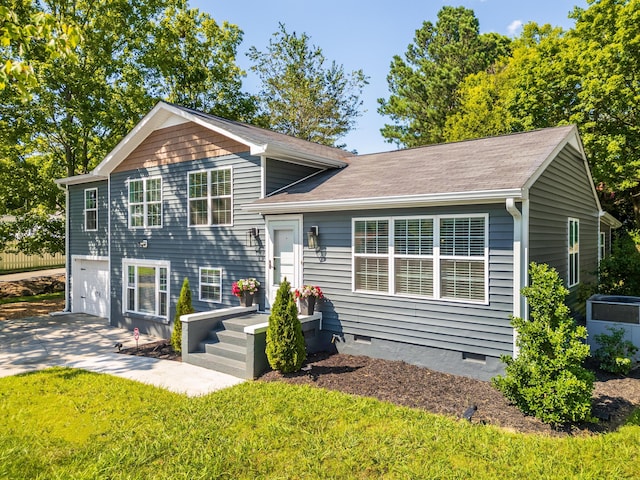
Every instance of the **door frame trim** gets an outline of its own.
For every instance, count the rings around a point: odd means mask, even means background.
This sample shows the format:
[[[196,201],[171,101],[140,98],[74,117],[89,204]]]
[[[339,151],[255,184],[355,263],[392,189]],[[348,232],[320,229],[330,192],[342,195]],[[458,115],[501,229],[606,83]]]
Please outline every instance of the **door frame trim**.
[[[270,307],[269,297],[271,286],[269,281],[270,277],[269,266],[269,259],[273,252],[273,242],[270,233],[270,224],[277,222],[295,221],[298,225],[298,244],[294,243],[294,254],[298,263],[297,267],[300,283],[304,278],[303,243],[304,245],[303,232],[303,226],[304,218],[303,214],[290,214],[288,215],[265,215],[265,232],[267,247],[265,250],[264,267],[266,286],[267,290],[265,293],[265,303]],[[296,288],[300,285],[295,285],[292,280],[292,288]]]

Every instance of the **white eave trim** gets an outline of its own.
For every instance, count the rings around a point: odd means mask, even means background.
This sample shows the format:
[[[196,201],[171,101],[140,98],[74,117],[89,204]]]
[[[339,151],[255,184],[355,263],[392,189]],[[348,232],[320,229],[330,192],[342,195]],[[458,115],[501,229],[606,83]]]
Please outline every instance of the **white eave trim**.
[[[315,167],[324,168],[342,168],[348,165],[348,162],[336,159],[330,159],[325,157],[309,154],[301,154],[299,151],[275,147],[270,144],[251,146],[250,154],[257,156],[264,156],[282,161]]]
[[[256,203],[245,206],[244,210],[251,212],[267,214],[292,213],[323,211],[359,210],[393,208],[408,208],[444,205],[459,205],[493,203],[504,202],[506,198],[513,198],[519,200],[524,198],[523,189],[512,189],[446,193],[438,194],[383,197],[358,198],[350,199],[335,199],[311,201],[264,203]]]
[[[64,186],[89,183],[99,181],[107,180],[109,178],[104,175],[97,175],[92,173],[85,174],[53,180],[58,185],[66,185]]]
[[[612,215],[605,211],[601,211],[600,214],[600,218],[603,222],[611,227],[611,228],[616,229],[620,228],[622,226],[622,222],[621,222],[616,218]]]

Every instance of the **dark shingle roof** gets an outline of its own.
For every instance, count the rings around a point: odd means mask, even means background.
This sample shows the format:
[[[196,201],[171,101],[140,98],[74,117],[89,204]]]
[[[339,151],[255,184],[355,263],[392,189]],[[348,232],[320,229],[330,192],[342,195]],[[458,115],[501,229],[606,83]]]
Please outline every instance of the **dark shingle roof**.
[[[270,204],[296,202],[308,202],[424,195],[434,195],[461,192],[478,192],[522,188],[573,130],[573,125],[508,135],[352,157],[348,166],[338,170],[331,170],[289,188],[285,191],[256,202],[258,204]]]

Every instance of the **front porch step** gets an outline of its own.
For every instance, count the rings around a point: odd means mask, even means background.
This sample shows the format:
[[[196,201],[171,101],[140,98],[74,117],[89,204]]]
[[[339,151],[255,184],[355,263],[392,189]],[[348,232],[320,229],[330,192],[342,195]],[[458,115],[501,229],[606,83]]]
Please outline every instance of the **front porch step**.
[[[206,343],[204,349],[205,353],[217,356],[223,357],[242,362],[244,365],[246,362],[246,344],[241,346],[220,341],[215,343]]]
[[[224,327],[227,331],[244,332],[245,327],[254,325],[268,321],[268,316],[261,314],[255,314],[253,315],[248,315],[240,317],[226,319],[222,322]]]
[[[212,370],[213,370],[240,378],[247,378],[245,362],[234,360],[220,356],[202,352],[198,353],[189,353],[189,363]]]
[[[216,341],[223,343],[240,346],[246,346],[247,335],[243,332],[241,332],[230,330],[214,330],[211,335],[212,341]]]

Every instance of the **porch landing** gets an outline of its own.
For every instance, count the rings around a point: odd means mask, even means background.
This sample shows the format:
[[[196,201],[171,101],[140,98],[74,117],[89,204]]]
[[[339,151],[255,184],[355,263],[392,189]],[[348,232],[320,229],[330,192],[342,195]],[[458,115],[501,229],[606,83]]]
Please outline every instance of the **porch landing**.
[[[183,362],[229,374],[243,379],[254,379],[269,368],[265,350],[269,313],[257,312],[257,306],[248,307],[236,307],[182,316],[182,343],[183,347],[182,358]],[[322,327],[322,314],[318,312],[308,316],[299,316],[308,351],[318,351],[320,344],[320,331]]]

